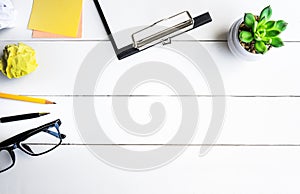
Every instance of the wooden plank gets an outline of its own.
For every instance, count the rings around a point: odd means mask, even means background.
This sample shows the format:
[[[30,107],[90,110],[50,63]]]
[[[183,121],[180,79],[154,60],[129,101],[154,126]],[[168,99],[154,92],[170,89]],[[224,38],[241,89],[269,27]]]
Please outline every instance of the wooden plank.
[[[236,0],[230,0],[225,2],[215,1],[194,0],[190,0],[183,2],[179,1],[175,2],[171,0],[157,1],[146,1],[142,3],[155,14],[156,6],[164,7],[166,10],[182,9],[183,12],[186,8],[194,15],[208,11],[211,13],[214,22],[189,33],[198,40],[226,40],[226,34],[232,23],[243,16],[247,12],[251,12],[257,15],[266,6],[270,4],[267,0],[256,2],[244,2]],[[283,39],[287,41],[300,41],[300,31],[299,27],[300,21],[295,15],[297,12],[297,3],[292,0],[288,0],[283,3],[282,1],[276,0],[271,5],[274,11],[273,18],[275,20],[282,19],[286,20],[289,24],[288,30],[282,35]],[[31,40],[31,31],[26,28],[29,20],[32,1],[33,0],[25,1],[12,0],[19,12],[16,28],[0,32],[1,39],[12,40]],[[94,39],[101,40],[106,40],[108,39],[94,5],[92,0],[87,0],[84,2],[83,17],[83,22],[84,28],[82,40],[90,40]],[[109,10],[110,15],[114,16],[124,12],[123,8],[125,5],[127,13],[135,13],[138,11],[133,4],[139,2],[131,0],[130,4],[125,3],[114,9]],[[115,19],[113,24],[121,29],[132,27],[130,21],[123,22],[120,18],[116,20]],[[142,14],[143,17],[139,17],[141,20],[151,16],[153,14]],[[157,20],[148,23],[144,23],[141,25],[149,25]]]
[[[62,120],[61,132],[67,135],[67,138],[63,140],[64,143],[79,144],[147,144],[202,144],[207,143],[231,145],[229,144],[242,145],[246,144],[255,145],[273,145],[300,144],[299,139],[300,137],[298,117],[300,109],[300,98],[226,98],[226,110],[223,127],[216,129],[217,133],[212,134],[218,137],[215,142],[204,142],[204,138],[212,129],[209,128],[213,113],[212,99],[207,97],[199,97],[196,99],[198,104],[198,124],[196,128],[179,128],[186,121],[182,121],[182,107],[187,105],[181,103],[182,101],[193,103],[193,97],[130,97],[128,100],[128,114],[116,114],[124,112],[121,106],[121,110],[112,105],[112,97],[72,97],[48,97],[57,102],[57,105],[43,105],[10,101],[0,99],[1,108],[0,113],[1,117],[10,115],[34,112],[51,112],[51,114],[37,119],[10,123],[5,124],[1,124],[1,132],[0,141],[20,132],[31,128],[36,127],[59,118]],[[150,112],[150,108],[153,103],[161,103],[165,110],[165,115],[160,110],[156,115],[161,115],[162,121],[158,121]],[[81,109],[73,104],[81,99],[89,100],[94,102],[95,110],[88,108]],[[158,127],[150,128],[157,131],[140,136],[146,127],[142,125],[150,122],[152,117],[154,117]],[[189,134],[194,134],[193,138],[188,139],[184,137],[174,140],[174,137],[182,132],[182,130]],[[135,128],[127,123],[132,119],[136,126]],[[77,124],[84,122],[87,118],[88,124],[83,126]],[[117,100],[127,100],[127,97],[117,97]],[[109,143],[101,133],[102,133],[112,142]],[[184,115],[193,118],[189,112]],[[82,119],[80,116],[81,112],[85,115]],[[93,121],[92,117],[96,117],[96,122]],[[214,119],[214,124],[220,121]],[[189,123],[194,120],[188,119]],[[127,119],[125,123],[121,120]],[[81,137],[85,137],[84,141]]]
[[[196,193],[255,193],[259,192],[268,193],[297,193],[299,189],[297,182],[300,172],[298,166],[300,161],[299,152],[299,147],[215,147],[206,157],[199,157],[198,154],[199,147],[190,147],[180,156],[173,162],[155,170],[138,172],[126,171],[120,170],[105,164],[95,157],[84,146],[61,146],[49,154],[42,156],[33,158],[20,152],[16,152],[17,162],[13,169],[1,175],[0,180],[3,185],[0,188],[0,192],[4,194],[11,193],[22,193],[26,194],[37,193],[55,193],[59,194],[72,193],[88,193],[93,194],[100,193],[117,193],[132,194],[143,193],[147,194],[154,193],[171,193],[178,194],[185,193],[189,194]]]
[[[161,47],[155,47],[122,61],[118,61],[115,57],[109,42],[100,42],[95,41],[79,42],[54,42],[42,41],[40,42],[25,42],[36,50],[39,66],[36,71],[29,76],[15,80],[9,80],[0,74],[0,91],[10,93],[17,93],[25,95],[73,95],[77,76],[80,70],[80,75],[86,75],[83,80],[78,80],[78,83],[84,83],[98,77],[100,78],[93,83],[86,83],[91,86],[95,84],[95,91],[77,91],[76,94],[81,95],[107,95],[116,94],[129,95],[131,92],[113,92],[116,83],[128,70],[137,65],[152,61],[162,62],[178,70],[189,81],[195,92],[180,92],[176,94],[190,95],[192,94],[203,95],[244,95],[248,96],[259,95],[295,95],[300,96],[299,78],[298,74],[299,70],[298,56],[298,52],[300,45],[296,43],[288,43],[284,48],[278,49],[274,49],[266,56],[262,60],[255,62],[245,62],[237,60],[230,52],[225,42],[209,43],[200,43],[201,48],[205,47],[209,54],[200,53],[204,56],[209,55],[215,61],[215,65],[205,60],[195,65],[185,57],[177,53]],[[209,91],[210,83],[206,80],[207,76],[203,70],[210,69],[215,66],[216,70],[213,75],[218,75],[218,70],[225,88],[225,92],[215,92]],[[166,89],[166,87],[159,87],[159,84],[149,84],[132,93],[138,95],[164,95],[175,94],[172,90]],[[179,48],[191,48],[199,44],[195,42],[174,42],[173,44]],[[109,56],[110,54],[113,58],[111,62],[105,61],[105,56]],[[0,42],[1,47],[12,42]],[[97,47],[94,52],[93,48],[100,45],[104,47],[104,50]],[[192,50],[189,52],[197,54],[197,50]],[[156,72],[162,72],[159,67]],[[93,50],[94,56],[89,55]],[[98,70],[94,70],[101,67],[102,71]],[[200,67],[200,71],[194,67]],[[151,71],[156,71],[154,67]],[[176,89],[176,85],[171,87]],[[213,76],[211,79],[216,80]]]

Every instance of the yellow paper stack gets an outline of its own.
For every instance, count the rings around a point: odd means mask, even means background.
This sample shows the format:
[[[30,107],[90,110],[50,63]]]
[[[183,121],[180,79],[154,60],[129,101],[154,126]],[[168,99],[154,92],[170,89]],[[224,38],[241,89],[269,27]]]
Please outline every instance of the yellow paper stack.
[[[82,31],[82,24],[81,20],[82,8],[82,0],[34,0],[28,28],[33,30],[33,37],[40,38],[50,38],[55,37],[53,38],[64,37],[72,37],[76,38],[81,37]]]

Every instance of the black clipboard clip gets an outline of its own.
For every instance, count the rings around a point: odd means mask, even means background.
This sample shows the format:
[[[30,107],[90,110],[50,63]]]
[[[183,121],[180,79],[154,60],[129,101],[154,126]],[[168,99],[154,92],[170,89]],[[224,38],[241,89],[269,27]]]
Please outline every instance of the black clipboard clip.
[[[118,59],[121,60],[134,54],[158,44],[166,45],[171,43],[171,39],[182,34],[199,27],[212,21],[210,14],[208,12],[193,18],[187,10],[172,16],[158,21],[151,25],[136,32],[131,35],[132,42],[133,43],[121,48],[118,48],[102,10],[98,0],[94,0],[94,2],[105,29],[108,35]]]

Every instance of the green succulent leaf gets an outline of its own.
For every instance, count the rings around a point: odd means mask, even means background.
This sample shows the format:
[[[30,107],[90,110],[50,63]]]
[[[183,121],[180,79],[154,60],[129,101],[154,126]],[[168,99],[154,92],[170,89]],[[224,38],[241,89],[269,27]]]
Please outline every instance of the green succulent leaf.
[[[278,48],[284,46],[284,44],[282,40],[280,40],[282,39],[278,37],[274,37],[270,40],[273,40],[271,42],[271,46]]]
[[[267,29],[271,29],[275,26],[276,22],[274,21],[268,21],[265,25],[266,30]]]
[[[270,6],[269,6],[265,8],[264,8],[261,13],[260,15],[260,19],[265,18],[268,22],[271,17],[272,15],[272,10]]]
[[[285,30],[286,30],[288,23],[284,22],[286,21],[280,20],[278,21],[277,21],[274,28],[277,30],[280,30],[278,31],[283,32]]]
[[[263,26],[265,27],[265,25],[267,22],[266,18],[264,17],[265,18],[260,18],[260,21],[259,19],[257,27],[259,28]]]
[[[258,28],[258,24],[259,24],[255,19],[254,24],[252,30],[254,32],[256,32]]]
[[[252,33],[247,31],[244,31],[240,32],[240,33],[239,37],[242,42],[249,43],[254,39]]]
[[[262,54],[266,53],[268,49],[267,48],[267,47],[263,41],[258,41],[255,43],[255,47],[256,51]]]
[[[255,16],[251,13],[246,13],[244,17],[244,22],[246,26],[252,29],[253,29],[254,24],[256,20],[255,21]]]
[[[272,40],[272,38],[268,37],[263,37],[262,40],[265,44],[271,44]]]
[[[281,32],[278,30],[269,30],[271,31],[267,31],[265,35],[267,37],[274,37],[278,36]]]

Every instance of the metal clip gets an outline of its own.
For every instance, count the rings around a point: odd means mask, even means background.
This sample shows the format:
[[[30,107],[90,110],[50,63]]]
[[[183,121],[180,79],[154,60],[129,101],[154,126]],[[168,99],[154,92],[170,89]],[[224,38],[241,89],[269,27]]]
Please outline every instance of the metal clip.
[[[132,34],[133,47],[138,49],[142,49],[161,43],[164,45],[172,43],[171,42],[171,38],[172,38],[189,30],[193,28],[194,24],[194,21],[192,17],[189,13],[188,11],[184,11],[175,15],[161,20],[147,27]],[[185,16],[184,20],[169,27],[166,27],[161,24],[166,23],[173,19],[178,19],[183,16]],[[142,33],[146,33],[151,30],[151,28],[155,31],[160,30],[160,31],[153,33],[149,35],[142,35]],[[140,34],[141,38],[136,37]],[[157,25],[160,24],[160,26]]]

